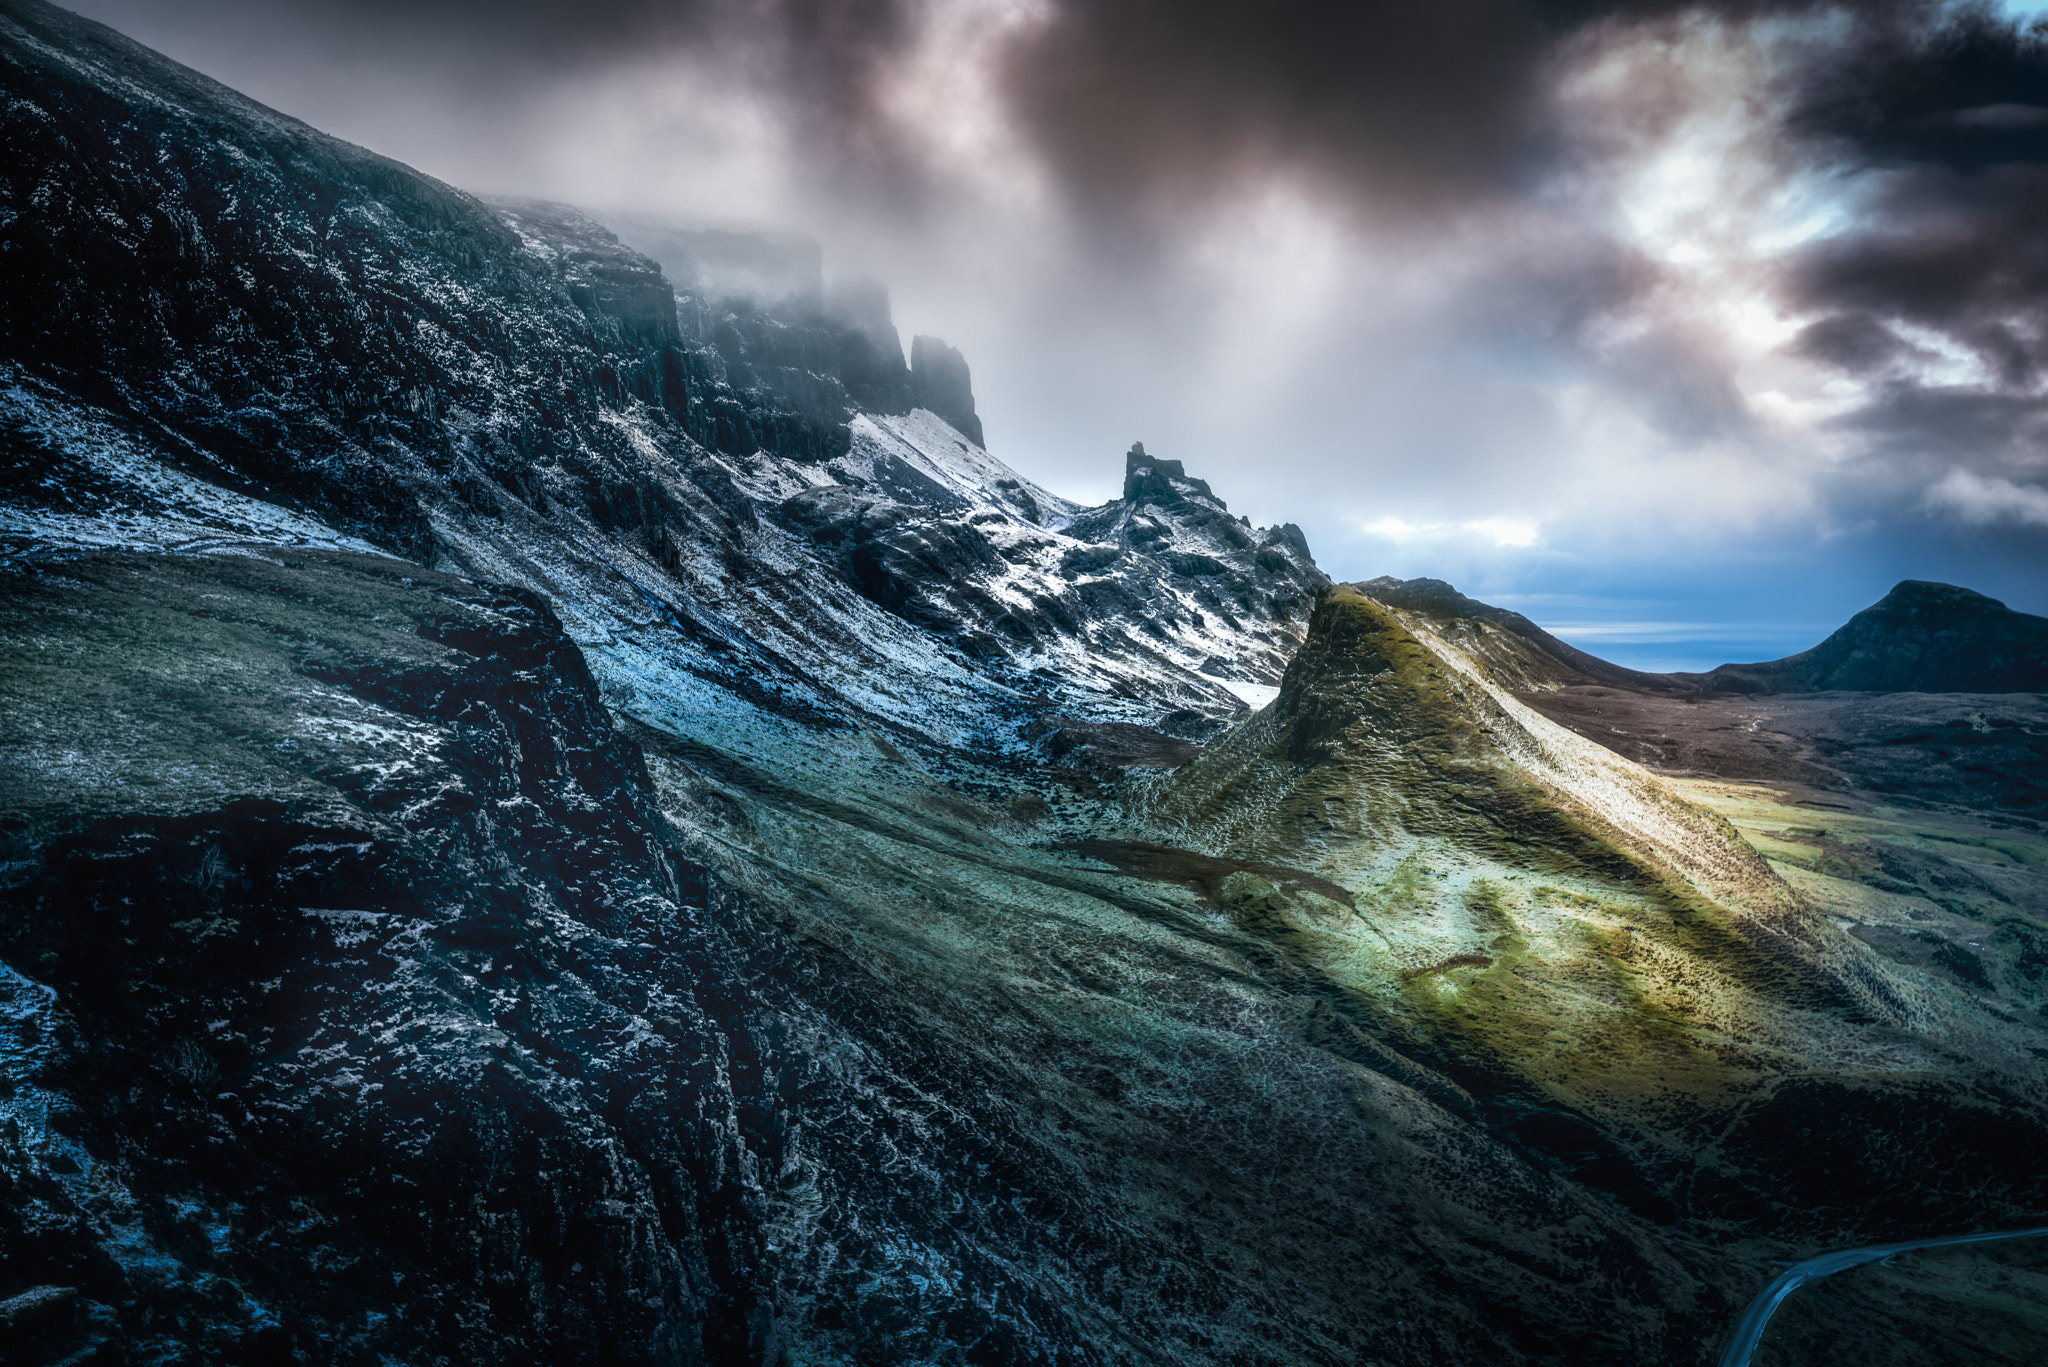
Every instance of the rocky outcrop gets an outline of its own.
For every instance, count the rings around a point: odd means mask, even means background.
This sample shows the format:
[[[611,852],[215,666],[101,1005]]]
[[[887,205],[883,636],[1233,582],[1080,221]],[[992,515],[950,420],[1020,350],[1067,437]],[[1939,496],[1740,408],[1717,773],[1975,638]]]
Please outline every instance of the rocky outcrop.
[[[753,385],[772,402],[810,414],[822,422],[843,424],[857,409],[898,417],[919,406],[938,415],[977,445],[985,444],[964,356],[934,337],[914,338],[908,368],[884,283],[862,276],[825,283],[820,244],[794,234],[678,225],[635,215],[613,214],[602,219],[621,241],[652,259],[674,286],[682,334],[717,358],[724,379],[743,388]],[[498,201],[506,211],[523,212],[519,201]]]
[[[914,405],[914,395],[900,337],[892,318],[887,289],[883,282],[867,277],[851,277],[832,281],[826,294],[826,314],[832,323],[837,352],[835,370],[854,402],[873,412],[894,415],[906,414]]]
[[[595,379],[603,404],[620,407],[637,401],[658,409],[695,442],[712,451],[747,457],[763,449],[791,459],[815,463],[845,453],[851,440],[847,425],[857,408],[844,363],[849,331],[828,324],[818,302],[801,285],[767,303],[751,295],[712,296],[690,276],[679,290],[655,261],[625,246],[598,220],[569,205],[498,197],[489,206],[515,230],[586,316],[599,320],[608,340],[652,357],[639,363],[651,378],[600,363]],[[756,278],[725,270],[725,288],[740,288]],[[771,281],[772,254],[759,276]]]
[[[911,355],[911,383],[914,402],[937,415],[978,445],[986,445],[980,418],[976,412],[969,368],[963,355],[938,338],[918,334],[913,340]]]
[[[1240,683],[1275,685],[1298,636],[1298,623],[1329,580],[1314,564],[1300,530],[1291,524],[1259,530],[1230,512],[1205,481],[1187,476],[1181,462],[1150,456],[1139,442],[1127,453],[1123,497],[1075,516],[1064,530],[1083,544],[1063,558],[1060,571],[1105,604],[1134,595],[1163,605],[1140,617],[1139,627],[1153,631],[1176,624],[1175,599],[1200,628],[1212,613],[1234,631],[1262,632],[1279,649],[1207,658],[1200,667],[1212,676]],[[1287,624],[1275,635],[1264,623]],[[1146,580],[1161,586],[1146,595]]]

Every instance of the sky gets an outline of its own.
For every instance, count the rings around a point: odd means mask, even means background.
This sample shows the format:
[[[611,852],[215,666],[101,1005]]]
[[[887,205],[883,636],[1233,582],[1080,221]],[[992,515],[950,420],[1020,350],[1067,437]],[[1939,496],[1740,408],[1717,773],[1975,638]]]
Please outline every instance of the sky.
[[[2048,614],[2048,1],[1503,0],[406,0],[76,0],[71,6],[288,113],[461,186],[695,221],[796,228],[823,242],[829,271],[885,279],[901,331],[941,335],[967,354],[991,451],[1042,484],[1088,503],[1115,495],[1130,442],[1179,460],[1255,523],[1297,522],[1333,577],[1430,576],[1526,614],[1585,649],[1641,668],[1697,668],[1803,650],[1905,577],[1956,582]]]

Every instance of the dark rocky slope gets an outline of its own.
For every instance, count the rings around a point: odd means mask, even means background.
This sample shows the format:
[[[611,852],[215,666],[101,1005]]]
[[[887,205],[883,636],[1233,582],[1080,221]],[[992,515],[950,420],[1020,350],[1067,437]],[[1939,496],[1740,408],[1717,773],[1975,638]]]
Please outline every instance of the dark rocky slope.
[[[761,1240],[745,1201],[747,1167],[775,1143],[771,1088],[742,1015],[730,946],[707,917],[703,876],[666,835],[640,753],[617,736],[576,649],[531,594],[487,589],[384,558],[321,554],[160,559],[115,555],[69,560],[60,573],[10,571],[0,598],[0,768],[7,872],[0,898],[7,1087],[0,1126],[0,1260],[11,1296],[42,1285],[76,1293],[13,1326],[8,1361],[56,1361],[97,1343],[102,1361],[731,1361],[765,1352],[769,1311],[758,1288]]]

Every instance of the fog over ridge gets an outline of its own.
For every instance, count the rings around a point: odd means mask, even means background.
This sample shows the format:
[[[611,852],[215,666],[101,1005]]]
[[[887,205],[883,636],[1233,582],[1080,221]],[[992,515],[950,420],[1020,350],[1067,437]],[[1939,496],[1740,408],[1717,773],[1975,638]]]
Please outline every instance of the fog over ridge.
[[[1558,620],[1751,622],[1783,654],[1772,624],[1837,622],[1903,578],[1947,579],[2048,614],[2048,241],[2048,26],[1993,3],[1724,3],[1168,4],[1161,0],[600,0],[593,4],[364,0],[86,0],[73,6],[267,103],[464,187],[684,218],[792,226],[825,242],[828,268],[887,279],[903,330],[940,334],[967,354],[993,450],[1048,485],[1082,500],[1110,495],[1130,441],[1184,461],[1254,521],[1298,521],[1334,576],[1436,575],[1482,597],[1559,604]],[[1668,651],[1628,663],[1696,667],[1719,662]]]

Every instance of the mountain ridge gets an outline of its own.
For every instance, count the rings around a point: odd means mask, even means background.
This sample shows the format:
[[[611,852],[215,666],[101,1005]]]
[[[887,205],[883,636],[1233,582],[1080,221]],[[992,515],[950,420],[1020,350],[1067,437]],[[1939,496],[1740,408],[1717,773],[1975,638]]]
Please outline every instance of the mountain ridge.
[[[1470,643],[1530,687],[1600,683],[1647,690],[1762,694],[1839,691],[1886,692],[2040,692],[2048,689],[2048,619],[2013,611],[2000,601],[1958,586],[1915,580],[1901,581],[1877,603],[1861,611],[1814,648],[1775,661],[1721,665],[1710,671],[1654,673],[1619,666],[1562,642],[1520,614],[1470,599],[1442,580],[1382,578],[1357,583],[1359,590],[1390,604],[1447,623],[1481,622],[1516,640],[1506,648]]]

